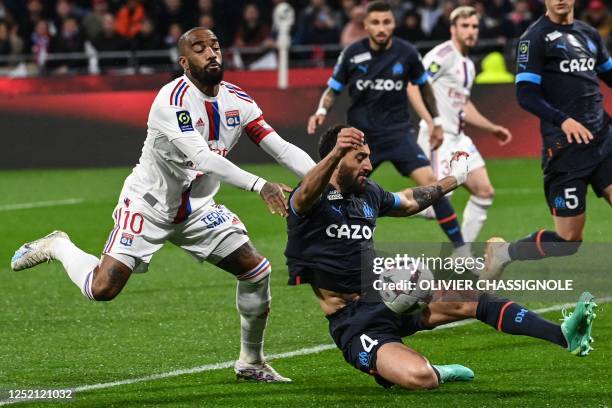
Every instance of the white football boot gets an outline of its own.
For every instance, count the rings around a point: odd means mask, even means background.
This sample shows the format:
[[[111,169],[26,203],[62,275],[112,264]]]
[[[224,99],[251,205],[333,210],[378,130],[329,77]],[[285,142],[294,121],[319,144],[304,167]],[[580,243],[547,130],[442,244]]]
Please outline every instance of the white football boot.
[[[271,383],[275,382],[280,383],[291,383],[292,379],[284,377],[279,374],[266,362],[255,364],[244,363],[238,360],[234,366],[234,370],[238,379],[254,380],[255,381]]]
[[[55,258],[51,251],[52,245],[57,239],[69,239],[68,235],[62,231],[53,231],[53,232],[44,237],[34,241],[24,244],[16,251],[11,260],[11,267],[14,271],[18,271],[30,268],[44,262],[48,262],[55,259]]]
[[[500,278],[505,267],[510,262],[503,260],[499,253],[507,243],[503,238],[497,237],[493,237],[489,239],[488,238],[485,250],[485,266],[480,275],[480,280],[496,280]]]

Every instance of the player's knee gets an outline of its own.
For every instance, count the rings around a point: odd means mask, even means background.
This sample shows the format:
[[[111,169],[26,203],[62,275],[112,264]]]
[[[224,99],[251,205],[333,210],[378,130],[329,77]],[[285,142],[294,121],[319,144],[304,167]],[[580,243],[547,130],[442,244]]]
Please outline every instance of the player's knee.
[[[261,285],[268,277],[271,273],[272,269],[271,264],[267,258],[263,257],[259,261],[256,266],[244,272],[237,275],[236,276],[239,282],[245,282],[256,285],[259,284]]]
[[[415,180],[418,184],[423,185],[428,185],[437,183],[438,181],[436,177],[433,172],[428,172],[423,174],[423,175],[419,180]]]
[[[112,267],[108,269],[100,269],[94,276],[91,283],[91,295],[95,301],[109,301],[114,299],[121,291],[127,281],[128,276],[123,275],[120,271]]]
[[[481,187],[475,192],[475,196],[482,200],[492,201],[493,200],[495,195],[495,191],[493,186],[489,184]]]
[[[404,388],[411,389],[430,389],[437,388],[439,384],[437,376],[429,364],[424,364],[418,367],[412,367],[406,370],[401,377],[399,385]]]
[[[236,296],[236,302],[237,308],[243,317],[247,317],[265,318],[269,312],[271,301],[269,276],[271,272],[271,267],[269,261],[264,257],[258,264],[258,266],[238,276],[238,282]]]
[[[92,291],[93,300],[98,301],[108,301],[112,300],[119,294],[121,290],[101,280],[97,280],[92,282],[92,286],[91,293]]]

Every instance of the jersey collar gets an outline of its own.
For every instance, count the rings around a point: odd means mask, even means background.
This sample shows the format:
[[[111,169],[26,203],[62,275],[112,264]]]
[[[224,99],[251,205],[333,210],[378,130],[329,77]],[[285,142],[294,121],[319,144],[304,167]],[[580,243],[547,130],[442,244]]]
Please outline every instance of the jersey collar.
[[[191,89],[194,89],[196,94],[200,99],[213,102],[213,101],[217,101],[221,92],[221,88],[223,83],[223,81],[221,81],[218,94],[216,96],[212,97],[205,94],[190,81],[186,74],[181,77],[184,79],[187,84],[191,86]]]

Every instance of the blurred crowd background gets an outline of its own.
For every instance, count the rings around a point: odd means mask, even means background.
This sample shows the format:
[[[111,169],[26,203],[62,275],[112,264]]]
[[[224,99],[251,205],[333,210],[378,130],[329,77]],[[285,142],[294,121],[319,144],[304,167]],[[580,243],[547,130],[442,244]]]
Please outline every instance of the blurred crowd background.
[[[224,48],[226,64],[230,69],[263,69],[276,67],[275,45],[276,34],[272,19],[273,8],[283,0],[0,0],[0,74],[14,76],[117,71],[144,72],[168,70],[176,58],[176,43],[182,33],[195,25],[213,29]],[[449,38],[449,14],[457,5],[473,5],[482,15],[480,34],[482,54],[495,50],[501,51],[509,60],[517,37],[544,12],[544,0],[391,0],[397,23],[396,35],[415,43],[422,52]],[[295,22],[292,28],[291,66],[331,66],[341,48],[365,36],[363,25],[366,0],[294,0],[287,2],[295,9]],[[608,0],[576,0],[576,16],[597,28],[609,47],[611,43],[612,13]]]

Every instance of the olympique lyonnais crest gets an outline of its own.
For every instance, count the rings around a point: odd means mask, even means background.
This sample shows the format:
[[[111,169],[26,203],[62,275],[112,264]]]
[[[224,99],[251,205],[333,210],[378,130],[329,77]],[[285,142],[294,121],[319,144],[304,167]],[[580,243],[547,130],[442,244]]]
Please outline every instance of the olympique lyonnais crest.
[[[127,233],[122,233],[121,239],[120,240],[120,244],[124,246],[131,246],[133,242],[134,236],[134,235]]]
[[[237,110],[232,110],[230,111],[226,111],[225,114],[226,122],[227,126],[231,127],[235,127],[240,125],[240,120],[239,111]]]

